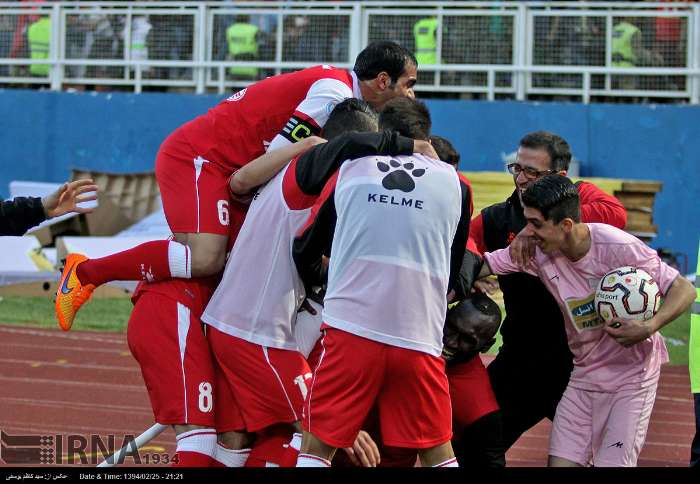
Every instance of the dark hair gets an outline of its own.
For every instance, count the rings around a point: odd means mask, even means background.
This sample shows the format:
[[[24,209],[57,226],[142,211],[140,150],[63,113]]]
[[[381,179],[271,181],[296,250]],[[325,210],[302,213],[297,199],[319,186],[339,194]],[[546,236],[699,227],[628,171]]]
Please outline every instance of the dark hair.
[[[357,76],[359,80],[370,80],[376,78],[379,73],[385,72],[390,76],[392,83],[396,83],[404,72],[407,64],[418,65],[414,54],[397,43],[390,41],[378,41],[371,43],[363,50],[357,56],[353,70]]]
[[[572,156],[569,144],[561,137],[553,133],[545,131],[537,131],[526,135],[521,139],[520,146],[532,149],[543,149],[548,152],[551,162],[550,169],[557,171],[568,171]]]
[[[458,166],[460,159],[460,154],[456,150],[449,140],[443,137],[435,135],[430,136],[430,141],[437,154],[439,159],[456,167]]]
[[[471,309],[468,304],[470,304],[480,312],[485,315],[491,318],[496,326],[500,324],[502,315],[499,306],[490,298],[484,294],[476,292],[471,295],[471,297],[460,302],[447,311],[447,322],[466,316]]]
[[[379,116],[379,125],[381,130],[393,130],[406,137],[423,140],[428,140],[430,136],[431,124],[431,119],[430,114],[427,108],[422,102],[407,98],[401,97],[392,99],[386,103]]]
[[[580,214],[580,202],[577,188],[571,180],[561,175],[553,174],[540,178],[524,191],[522,195],[522,201],[525,206],[539,210],[545,220],[552,220],[556,225],[567,217],[578,223],[581,219]]]
[[[348,98],[335,106],[328,120],[324,126],[322,133],[323,137],[329,140],[349,131],[368,132],[373,132],[378,130],[378,115],[369,104],[364,101],[354,98]]]

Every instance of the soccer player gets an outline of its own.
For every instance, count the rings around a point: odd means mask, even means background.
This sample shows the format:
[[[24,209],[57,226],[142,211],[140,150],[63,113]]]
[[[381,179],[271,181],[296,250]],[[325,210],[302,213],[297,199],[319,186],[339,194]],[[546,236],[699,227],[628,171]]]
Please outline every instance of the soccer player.
[[[484,254],[486,264],[481,267],[480,275],[526,272],[539,278],[555,298],[566,321],[566,334],[575,361],[569,383],[557,407],[550,440],[549,465],[562,467],[585,466],[635,466],[644,441],[655,397],[661,365],[669,360],[663,339],[658,330],[679,316],[690,307],[695,297],[693,286],[674,269],[663,262],[655,251],[630,234],[606,224],[581,223],[579,195],[576,187],[568,178],[555,174],[541,178],[522,193],[527,235],[535,238],[537,247],[534,256],[525,266],[514,263],[511,247]],[[645,321],[617,319],[606,325],[598,315],[593,304],[596,286],[607,272],[619,266],[631,266],[644,270],[653,277],[664,297],[664,303],[653,317]],[[540,309],[533,306],[531,310],[535,315]]]
[[[297,462],[297,467],[328,467],[337,448],[349,447],[376,403],[379,414],[382,438],[384,445],[417,449],[423,466],[456,466],[451,444],[451,416],[449,392],[442,353],[442,332],[447,306],[447,293],[456,284],[469,230],[469,195],[452,167],[440,160],[415,155],[411,157],[367,157],[346,161],[324,188],[307,223],[294,243],[294,258],[305,287],[310,288],[323,282],[318,263],[330,247],[327,291],[324,300],[322,335],[319,343],[322,351],[313,373],[304,407],[302,447]],[[396,99],[387,104],[380,118],[394,117],[402,135],[425,140],[429,138],[430,116],[423,104],[407,99]]]
[[[217,446],[215,403],[226,410],[227,421],[242,421],[232,396],[216,378],[211,353],[201,324],[201,315],[211,295],[210,289],[219,280],[213,276],[209,281],[165,281],[153,283],[140,283],[132,298],[134,306],[128,325],[127,338],[131,352],[140,365],[149,395],[155,419],[158,423],[174,426],[177,442],[175,465],[185,467],[206,467],[219,463],[225,465],[243,465],[245,455]],[[297,143],[269,152],[245,166],[231,177],[230,188],[233,196],[240,197],[246,195],[247,185],[256,186],[267,181],[292,157],[325,140],[312,136]],[[243,446],[250,440],[246,434],[228,436],[230,440],[238,439],[238,446]]]
[[[322,132],[330,141],[309,151],[293,161],[256,194],[226,265],[223,277],[201,319],[209,326],[207,336],[223,378],[230,388],[245,423],[245,431],[261,436],[287,434],[285,443],[289,442],[295,429],[301,431],[299,421],[311,371],[294,338],[294,321],[297,310],[304,299],[304,290],[291,257],[291,248],[294,235],[307,218],[314,201],[327,181],[345,160],[372,155],[411,155],[414,151],[435,154],[429,142],[402,137],[391,131],[377,132],[377,115],[367,103],[356,99],[347,99],[336,106]],[[228,431],[243,431],[222,420],[218,427],[222,442],[226,444]],[[274,454],[263,459],[278,464]]]
[[[164,141],[157,155],[155,169],[167,221],[174,235],[173,240],[147,242],[131,249],[102,258],[89,260],[82,254],[69,254],[59,285],[67,290],[57,292],[56,307],[57,320],[62,329],[69,330],[78,310],[89,298],[95,287],[113,280],[142,280],[154,282],[175,278],[185,279],[215,275],[224,268],[227,241],[232,228],[243,218],[245,209],[229,199],[228,180],[232,173],[269,149],[275,149],[320,132],[334,106],[347,97],[363,99],[378,110],[393,97],[414,97],[413,87],[416,81],[417,62],[412,53],[393,42],[374,42],[358,55],[353,71],[348,71],[325,65],[276,76],[257,82],[231,96],[203,115],[181,126]]]
[[[98,188],[91,179],[83,179],[63,184],[59,189],[45,197],[18,197],[10,201],[0,201],[0,236],[21,236],[29,229],[39,224],[45,220],[69,213],[90,213],[94,209],[81,207],[76,204],[98,199],[96,193],[92,195],[85,195],[86,193],[97,192]]]
[[[503,434],[505,449],[510,448],[522,434],[544,418],[553,419],[556,407],[568,382],[572,367],[572,355],[567,344],[564,321],[556,301],[537,278],[524,272],[498,276],[498,281],[504,297],[506,315],[501,327],[502,344],[496,357],[488,367],[489,376],[503,418]],[[514,256],[523,259],[521,252],[527,253],[529,237],[517,236],[526,225],[521,198],[522,192],[545,174],[557,173],[566,175],[572,155],[567,141],[551,132],[538,131],[525,135],[520,141],[516,161],[507,167],[513,176],[515,190],[506,201],[487,207],[473,220],[470,233],[480,253],[497,250],[513,244],[519,249]],[[626,211],[617,199],[587,182],[579,182],[574,184],[579,192],[582,222],[606,223],[622,229],[626,222]],[[482,283],[476,282],[483,289],[488,290]]]

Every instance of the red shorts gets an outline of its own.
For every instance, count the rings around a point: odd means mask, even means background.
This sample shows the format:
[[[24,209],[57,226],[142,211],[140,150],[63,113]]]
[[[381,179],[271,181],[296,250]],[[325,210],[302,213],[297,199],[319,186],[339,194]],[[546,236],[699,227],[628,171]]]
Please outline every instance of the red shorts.
[[[340,448],[351,446],[375,403],[378,411],[383,444],[390,446],[420,449],[434,447],[451,440],[451,407],[444,360],[424,353],[379,343],[336,329],[326,327],[322,332],[321,346],[322,352],[316,367],[304,408],[304,429],[329,445]]]
[[[295,422],[301,420],[303,403],[311,376],[311,370],[300,352],[266,347],[223,333],[212,327],[207,327],[207,336],[217,364],[238,405],[247,431],[255,432],[274,424]]]
[[[140,365],[156,421],[162,424],[188,424],[214,427],[214,373],[211,354],[198,313],[193,312],[186,306],[160,294],[152,292],[143,292],[134,307],[128,325],[127,337],[130,350]]]
[[[479,355],[468,361],[451,366],[446,368],[453,413],[453,424],[455,429],[463,429],[482,417],[499,409],[489,378],[488,373]]]
[[[197,153],[177,130],[163,142],[156,157],[155,170],[165,213],[170,229],[175,233],[206,233],[224,235],[229,235],[231,231],[230,227],[242,224],[245,213],[240,204],[230,201],[228,182],[230,173],[218,164],[206,158],[206,154]]]

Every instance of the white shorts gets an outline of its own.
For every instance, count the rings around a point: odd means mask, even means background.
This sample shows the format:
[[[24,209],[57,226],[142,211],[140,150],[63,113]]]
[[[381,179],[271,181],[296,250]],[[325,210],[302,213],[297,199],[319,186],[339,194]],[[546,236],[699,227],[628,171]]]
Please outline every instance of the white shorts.
[[[566,459],[584,466],[593,465],[597,467],[633,467],[637,465],[638,458],[644,443],[656,395],[658,380],[658,374],[656,379],[644,388],[624,389],[614,393],[597,392],[567,387],[557,407],[550,439],[550,455]]]

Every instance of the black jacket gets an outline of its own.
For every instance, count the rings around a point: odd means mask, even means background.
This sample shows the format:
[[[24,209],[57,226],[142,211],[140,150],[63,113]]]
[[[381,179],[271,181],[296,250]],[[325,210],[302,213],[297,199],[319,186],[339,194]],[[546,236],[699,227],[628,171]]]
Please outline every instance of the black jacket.
[[[43,222],[46,218],[41,198],[33,198],[18,197],[13,200],[0,202],[0,236],[21,236],[29,229]]]

